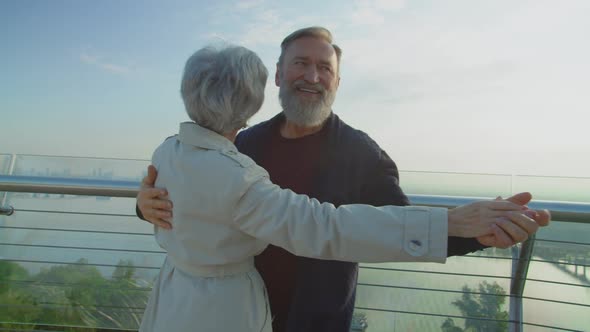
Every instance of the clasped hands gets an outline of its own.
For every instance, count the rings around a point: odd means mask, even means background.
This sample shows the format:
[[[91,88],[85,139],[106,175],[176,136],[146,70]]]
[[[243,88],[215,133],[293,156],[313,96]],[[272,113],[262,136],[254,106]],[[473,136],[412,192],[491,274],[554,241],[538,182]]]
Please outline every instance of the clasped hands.
[[[449,236],[467,237],[476,238],[478,242],[485,246],[501,248],[507,248],[513,245],[524,241],[541,227],[549,224],[551,217],[548,210],[531,210],[526,206],[532,198],[531,193],[523,192],[505,199],[498,197],[494,200],[475,202],[450,209],[448,213]],[[145,219],[156,226],[166,229],[171,229],[172,207],[172,202],[167,199],[167,190],[160,188],[154,188],[157,172],[154,166],[150,165],[146,176],[142,181],[140,190],[137,197],[137,205]]]
[[[499,197],[491,201],[478,201],[451,209],[448,214],[449,224],[449,235],[454,235],[462,237],[475,237],[482,245],[500,248],[507,248],[517,243],[523,242],[541,227],[547,226],[552,218],[548,210],[530,210],[527,205],[533,197],[528,191],[511,196],[505,200]]]

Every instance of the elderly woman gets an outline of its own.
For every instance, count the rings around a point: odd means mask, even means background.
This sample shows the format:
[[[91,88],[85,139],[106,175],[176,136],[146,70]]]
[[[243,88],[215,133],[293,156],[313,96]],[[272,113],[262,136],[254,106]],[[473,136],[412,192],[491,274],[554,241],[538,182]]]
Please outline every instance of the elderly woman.
[[[506,217],[515,222],[535,222],[521,213],[507,213],[524,210],[522,206],[504,201],[461,207],[450,211],[440,208],[352,205],[345,205],[338,208],[278,187],[270,182],[267,172],[246,156],[239,153],[233,143],[236,134],[259,109],[263,102],[267,71],[256,54],[243,47],[227,46],[218,48],[208,47],[198,51],[188,59],[182,80],[181,94],[191,122],[181,123],[178,135],[168,138],[155,150],[152,161],[158,170],[157,186],[166,187],[174,204],[173,230],[156,228],[155,235],[159,245],[167,251],[167,257],[155,284],[139,331],[271,331],[271,316],[263,282],[253,265],[253,257],[263,251],[268,244],[279,246],[297,255],[323,259],[369,262],[406,261],[445,262],[448,236],[474,237],[493,236],[499,229],[495,224],[498,217]]]

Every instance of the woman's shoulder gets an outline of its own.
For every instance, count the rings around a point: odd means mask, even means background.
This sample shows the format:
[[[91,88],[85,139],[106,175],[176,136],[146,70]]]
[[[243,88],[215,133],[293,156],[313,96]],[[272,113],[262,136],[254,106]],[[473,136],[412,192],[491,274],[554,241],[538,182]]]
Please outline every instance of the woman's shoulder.
[[[191,157],[186,162],[189,164],[194,164],[195,169],[200,169],[209,174],[210,177],[223,178],[230,183],[237,184],[236,181],[242,185],[248,186],[262,178],[268,177],[268,173],[263,168],[259,166],[249,157],[233,149],[227,149],[225,150],[202,150],[197,153],[190,153]]]
[[[229,201],[238,196],[260,180],[268,177],[268,173],[247,156],[231,149],[203,149],[177,142],[162,147],[154,164],[158,170],[158,177],[162,185],[172,192],[174,188],[188,197],[196,197],[200,195],[206,195],[210,197],[223,197]]]
[[[256,181],[260,178],[269,176],[266,170],[255,163],[255,161],[248,156],[237,151],[233,150],[221,150],[217,152],[226,159],[227,163],[229,159],[230,168],[232,169],[231,173],[236,173],[240,174],[248,182],[252,181],[252,182]]]
[[[249,168],[256,164],[255,163],[250,157],[235,150],[218,150],[219,153],[223,156],[227,158],[229,158],[234,166],[244,168]]]

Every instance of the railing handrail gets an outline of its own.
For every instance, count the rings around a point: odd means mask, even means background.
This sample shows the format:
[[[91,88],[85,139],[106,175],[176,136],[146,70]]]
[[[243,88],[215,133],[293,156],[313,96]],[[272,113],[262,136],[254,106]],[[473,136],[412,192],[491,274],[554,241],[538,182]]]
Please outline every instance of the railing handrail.
[[[139,182],[135,181],[100,179],[72,178],[31,176],[0,175],[0,192],[19,192],[74,195],[92,196],[127,197],[136,197],[139,189]],[[528,205],[534,209],[547,209],[552,213],[552,220],[582,223],[590,223],[590,203],[574,202],[540,201],[533,201]],[[477,200],[488,199],[490,197],[473,197],[430,195],[408,195],[412,203],[416,205],[430,206],[451,208],[469,203]]]
[[[72,178],[56,177],[26,176],[4,175],[0,175],[0,191],[55,194],[91,196],[126,197],[136,197],[140,185],[138,181],[113,180],[103,179]]]
[[[438,175],[442,174],[449,175],[457,175],[480,176],[486,176],[509,177],[515,177],[519,178],[523,177],[530,178],[542,178],[565,179],[571,179],[586,180],[590,179],[590,177],[586,176],[568,175],[539,175],[524,173],[503,173],[481,172],[472,172],[450,171],[441,171],[419,170],[399,169],[400,174],[408,173],[429,174],[434,174]]]

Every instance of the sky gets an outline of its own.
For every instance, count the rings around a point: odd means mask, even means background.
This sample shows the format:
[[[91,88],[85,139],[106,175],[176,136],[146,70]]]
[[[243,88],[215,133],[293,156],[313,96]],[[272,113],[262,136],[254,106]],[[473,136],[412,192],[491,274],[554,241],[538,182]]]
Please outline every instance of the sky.
[[[273,78],[281,40],[295,29],[313,25],[328,27],[343,50],[340,85],[333,110],[347,123],[366,132],[394,159],[401,170],[590,177],[590,42],[590,1],[504,0],[446,0],[286,1],[264,0],[234,1],[150,1],[0,0],[0,153],[150,159],[152,151],[164,138],[177,133],[179,123],[188,120],[180,96],[180,79],[185,61],[197,49],[212,43],[227,42],[242,45],[257,52],[271,72],[262,109],[249,123],[260,122],[281,111]]]

